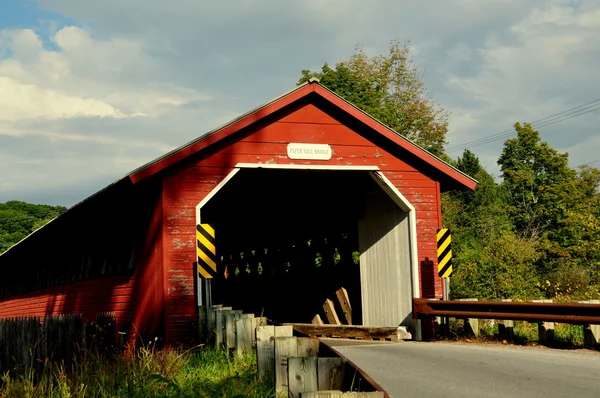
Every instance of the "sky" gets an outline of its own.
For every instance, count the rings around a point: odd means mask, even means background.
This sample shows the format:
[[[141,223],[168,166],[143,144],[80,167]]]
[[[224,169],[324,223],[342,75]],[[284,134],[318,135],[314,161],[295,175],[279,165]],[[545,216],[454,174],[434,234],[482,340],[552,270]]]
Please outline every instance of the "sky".
[[[0,202],[14,200],[71,206],[138,167],[294,87],[302,69],[318,69],[326,62],[333,64],[350,56],[358,44],[370,55],[385,54],[391,40],[409,40],[415,62],[433,101],[450,113],[448,152],[453,158],[460,155],[466,143],[508,130],[500,139],[470,147],[490,172],[500,174],[496,162],[514,122],[532,122],[600,99],[600,0],[571,1],[473,0],[343,0],[247,0],[210,2],[202,0],[0,0]],[[540,128],[542,139],[560,151],[569,153],[571,167],[587,163],[600,167],[600,109]],[[598,102],[577,109],[586,111]]]

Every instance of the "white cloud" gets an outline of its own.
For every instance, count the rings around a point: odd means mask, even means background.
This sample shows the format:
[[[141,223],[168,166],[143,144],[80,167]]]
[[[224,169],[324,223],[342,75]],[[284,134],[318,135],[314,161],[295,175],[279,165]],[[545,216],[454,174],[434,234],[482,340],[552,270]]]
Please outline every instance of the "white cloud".
[[[17,102],[20,98],[41,97],[40,101],[57,98],[59,103],[65,103],[63,110],[41,111],[31,114],[32,118],[42,116],[73,117],[79,114],[74,111],[66,111],[64,108],[85,109],[96,111],[82,111],[82,115],[112,116],[121,117],[128,114],[147,115],[160,114],[163,105],[179,105],[194,101],[207,101],[210,96],[188,88],[180,87],[169,82],[168,76],[155,75],[153,60],[145,53],[143,42],[116,37],[106,40],[95,40],[87,29],[71,26],[60,28],[51,38],[57,49],[45,49],[39,36],[31,30],[5,30],[0,33],[0,47],[9,50],[10,57],[0,60],[0,77],[11,79],[11,84],[4,82],[3,91],[9,93],[4,101],[11,102],[11,92]],[[17,115],[22,118],[29,116],[23,108]]]
[[[83,116],[120,117],[124,116],[120,111],[102,101],[70,96],[61,92],[45,89],[35,85],[21,84],[12,79],[5,77],[0,77],[0,110],[0,121],[5,120],[11,121],[35,118],[69,118]]]
[[[470,76],[462,76],[450,70],[446,72],[446,98],[453,96],[461,99],[460,104],[450,105],[454,115],[451,124],[450,141],[453,146],[508,129],[517,121],[530,122],[555,114],[597,98],[600,88],[595,65],[600,64],[600,45],[595,38],[600,37],[599,2],[586,2],[581,8],[555,2],[542,4],[504,28],[508,36],[495,31],[487,35],[479,54],[481,62],[477,73]],[[580,147],[579,141],[597,133],[597,115],[593,113],[541,129],[542,139],[557,148]],[[481,146],[473,147],[474,151],[487,160],[485,165],[493,170],[503,139]],[[598,146],[582,147],[577,158],[590,160],[595,156]],[[454,59],[464,59],[466,53],[457,46],[448,52]],[[468,125],[460,122],[467,113],[478,122]],[[578,164],[576,159],[572,159],[572,164]]]
[[[411,0],[282,2],[274,0],[251,0],[238,2],[234,8],[227,2],[140,0],[38,0],[41,6],[70,18],[75,26],[58,26],[47,36],[35,28],[0,32],[0,98],[0,122],[0,198],[51,199],[57,180],[61,180],[61,191],[87,195],[131,169],[292,88],[303,68],[319,68],[325,61],[333,63],[350,55],[356,43],[362,44],[371,54],[384,53],[391,39],[410,39],[433,99],[451,112],[450,145],[455,145],[510,128],[514,122],[535,120],[594,99],[600,91],[596,65],[600,64],[600,0],[532,2],[512,0],[460,0],[454,1],[432,0],[426,5]],[[580,162],[596,160],[598,118],[592,114],[542,129],[543,138],[558,148],[568,148]],[[501,147],[501,141],[473,148],[487,167],[493,169]]]

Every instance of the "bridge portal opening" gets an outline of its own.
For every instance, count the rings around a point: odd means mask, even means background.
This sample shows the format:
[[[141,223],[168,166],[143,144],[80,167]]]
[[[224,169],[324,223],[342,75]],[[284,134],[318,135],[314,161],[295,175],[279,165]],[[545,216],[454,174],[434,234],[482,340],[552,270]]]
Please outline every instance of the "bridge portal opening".
[[[212,302],[257,314],[261,314],[276,322],[310,323],[317,313],[325,320],[322,306],[326,299],[335,300],[337,290],[342,287],[347,290],[352,307],[353,324],[380,326],[412,326],[411,311],[414,283],[411,264],[413,246],[409,213],[382,185],[373,172],[349,170],[300,170],[249,168],[240,170],[199,209],[201,222],[212,225],[216,231],[218,276],[211,281]]]

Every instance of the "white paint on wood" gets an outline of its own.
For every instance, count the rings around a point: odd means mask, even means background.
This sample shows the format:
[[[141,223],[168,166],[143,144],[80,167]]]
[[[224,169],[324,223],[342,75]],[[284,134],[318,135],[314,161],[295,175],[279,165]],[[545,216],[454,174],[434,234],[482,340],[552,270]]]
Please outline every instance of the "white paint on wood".
[[[296,337],[275,337],[275,388],[277,396],[286,396],[289,390],[288,381],[288,359],[292,357],[297,357],[298,353],[297,349],[298,345]]]
[[[359,166],[327,165],[315,165],[293,164],[275,164],[253,163],[238,163],[235,168],[253,168],[276,169],[308,170],[336,170],[345,171],[343,170],[352,171],[375,171],[380,170],[378,166],[373,166],[367,165],[363,166]]]
[[[275,337],[289,337],[293,336],[293,327],[290,325],[284,325],[282,326],[275,326]]]
[[[275,326],[258,326],[256,330],[257,358],[258,378],[261,380],[274,380],[275,358]]]
[[[215,346],[219,347],[222,345],[226,344],[226,320],[232,309],[231,307],[224,307],[220,308],[216,308],[215,325]]]
[[[413,205],[404,197],[387,177],[382,172],[378,171],[376,172],[370,173],[378,184],[398,206],[409,214],[409,235],[410,239],[409,246],[410,250],[412,282],[412,289],[413,297],[420,298],[419,265],[417,238],[417,230],[416,211]]]
[[[305,392],[300,394],[300,398],[343,398],[343,393],[340,391],[313,391],[311,392]]]
[[[239,355],[252,349],[252,337],[253,331],[252,326],[252,322],[254,315],[248,316],[252,314],[243,314],[241,318],[237,320],[235,326],[236,330],[235,339],[235,343],[236,353]]]
[[[253,318],[252,321],[251,331],[252,345],[253,347],[256,346],[256,331],[259,326],[267,326],[267,318],[265,317],[260,317],[256,318]]]
[[[235,348],[236,338],[236,321],[242,316],[242,311],[238,310],[231,310],[227,315],[225,319],[225,346],[229,349]]]
[[[317,160],[330,160],[332,156],[332,149],[330,145],[326,144],[302,143],[289,143],[287,146],[287,155],[290,159]]]
[[[412,310],[413,284],[412,280],[410,227],[409,214],[403,211],[385,192],[379,191],[365,196],[363,212],[359,221],[359,233],[361,288],[363,325],[372,326],[406,326],[413,329]]]
[[[217,194],[219,190],[223,188],[237,173],[241,169],[237,168],[231,171],[202,201],[197,204],[195,209],[196,219],[196,225],[201,225],[201,210],[204,205]],[[204,279],[200,276],[199,272],[195,271],[196,273],[197,285],[196,296],[197,306],[210,306],[213,304],[210,302],[204,303],[202,296],[203,294],[202,287]]]

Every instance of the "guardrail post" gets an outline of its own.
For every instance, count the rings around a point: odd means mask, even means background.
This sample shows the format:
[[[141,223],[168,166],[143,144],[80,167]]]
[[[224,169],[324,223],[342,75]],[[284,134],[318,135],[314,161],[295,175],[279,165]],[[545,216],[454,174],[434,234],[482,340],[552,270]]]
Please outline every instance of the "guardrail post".
[[[502,340],[506,340],[509,341],[513,340],[514,336],[514,321],[512,320],[498,320],[499,331],[499,335]],[[500,301],[505,302],[512,302],[512,300],[510,299],[503,299]]]
[[[583,325],[584,331],[584,347],[589,348],[596,348],[600,342],[600,325],[585,324]],[[600,304],[600,300],[588,300],[584,301],[580,301],[580,303],[593,304]]]
[[[477,337],[479,334],[479,319],[475,318],[464,318],[464,332],[466,336],[473,337]],[[466,299],[459,299],[459,301],[478,301],[478,299],[476,298],[470,298]]]
[[[554,339],[554,322],[538,322],[538,343],[542,345],[548,345],[552,343]],[[533,302],[552,303],[553,301],[549,299],[545,299],[541,300],[533,300]]]

